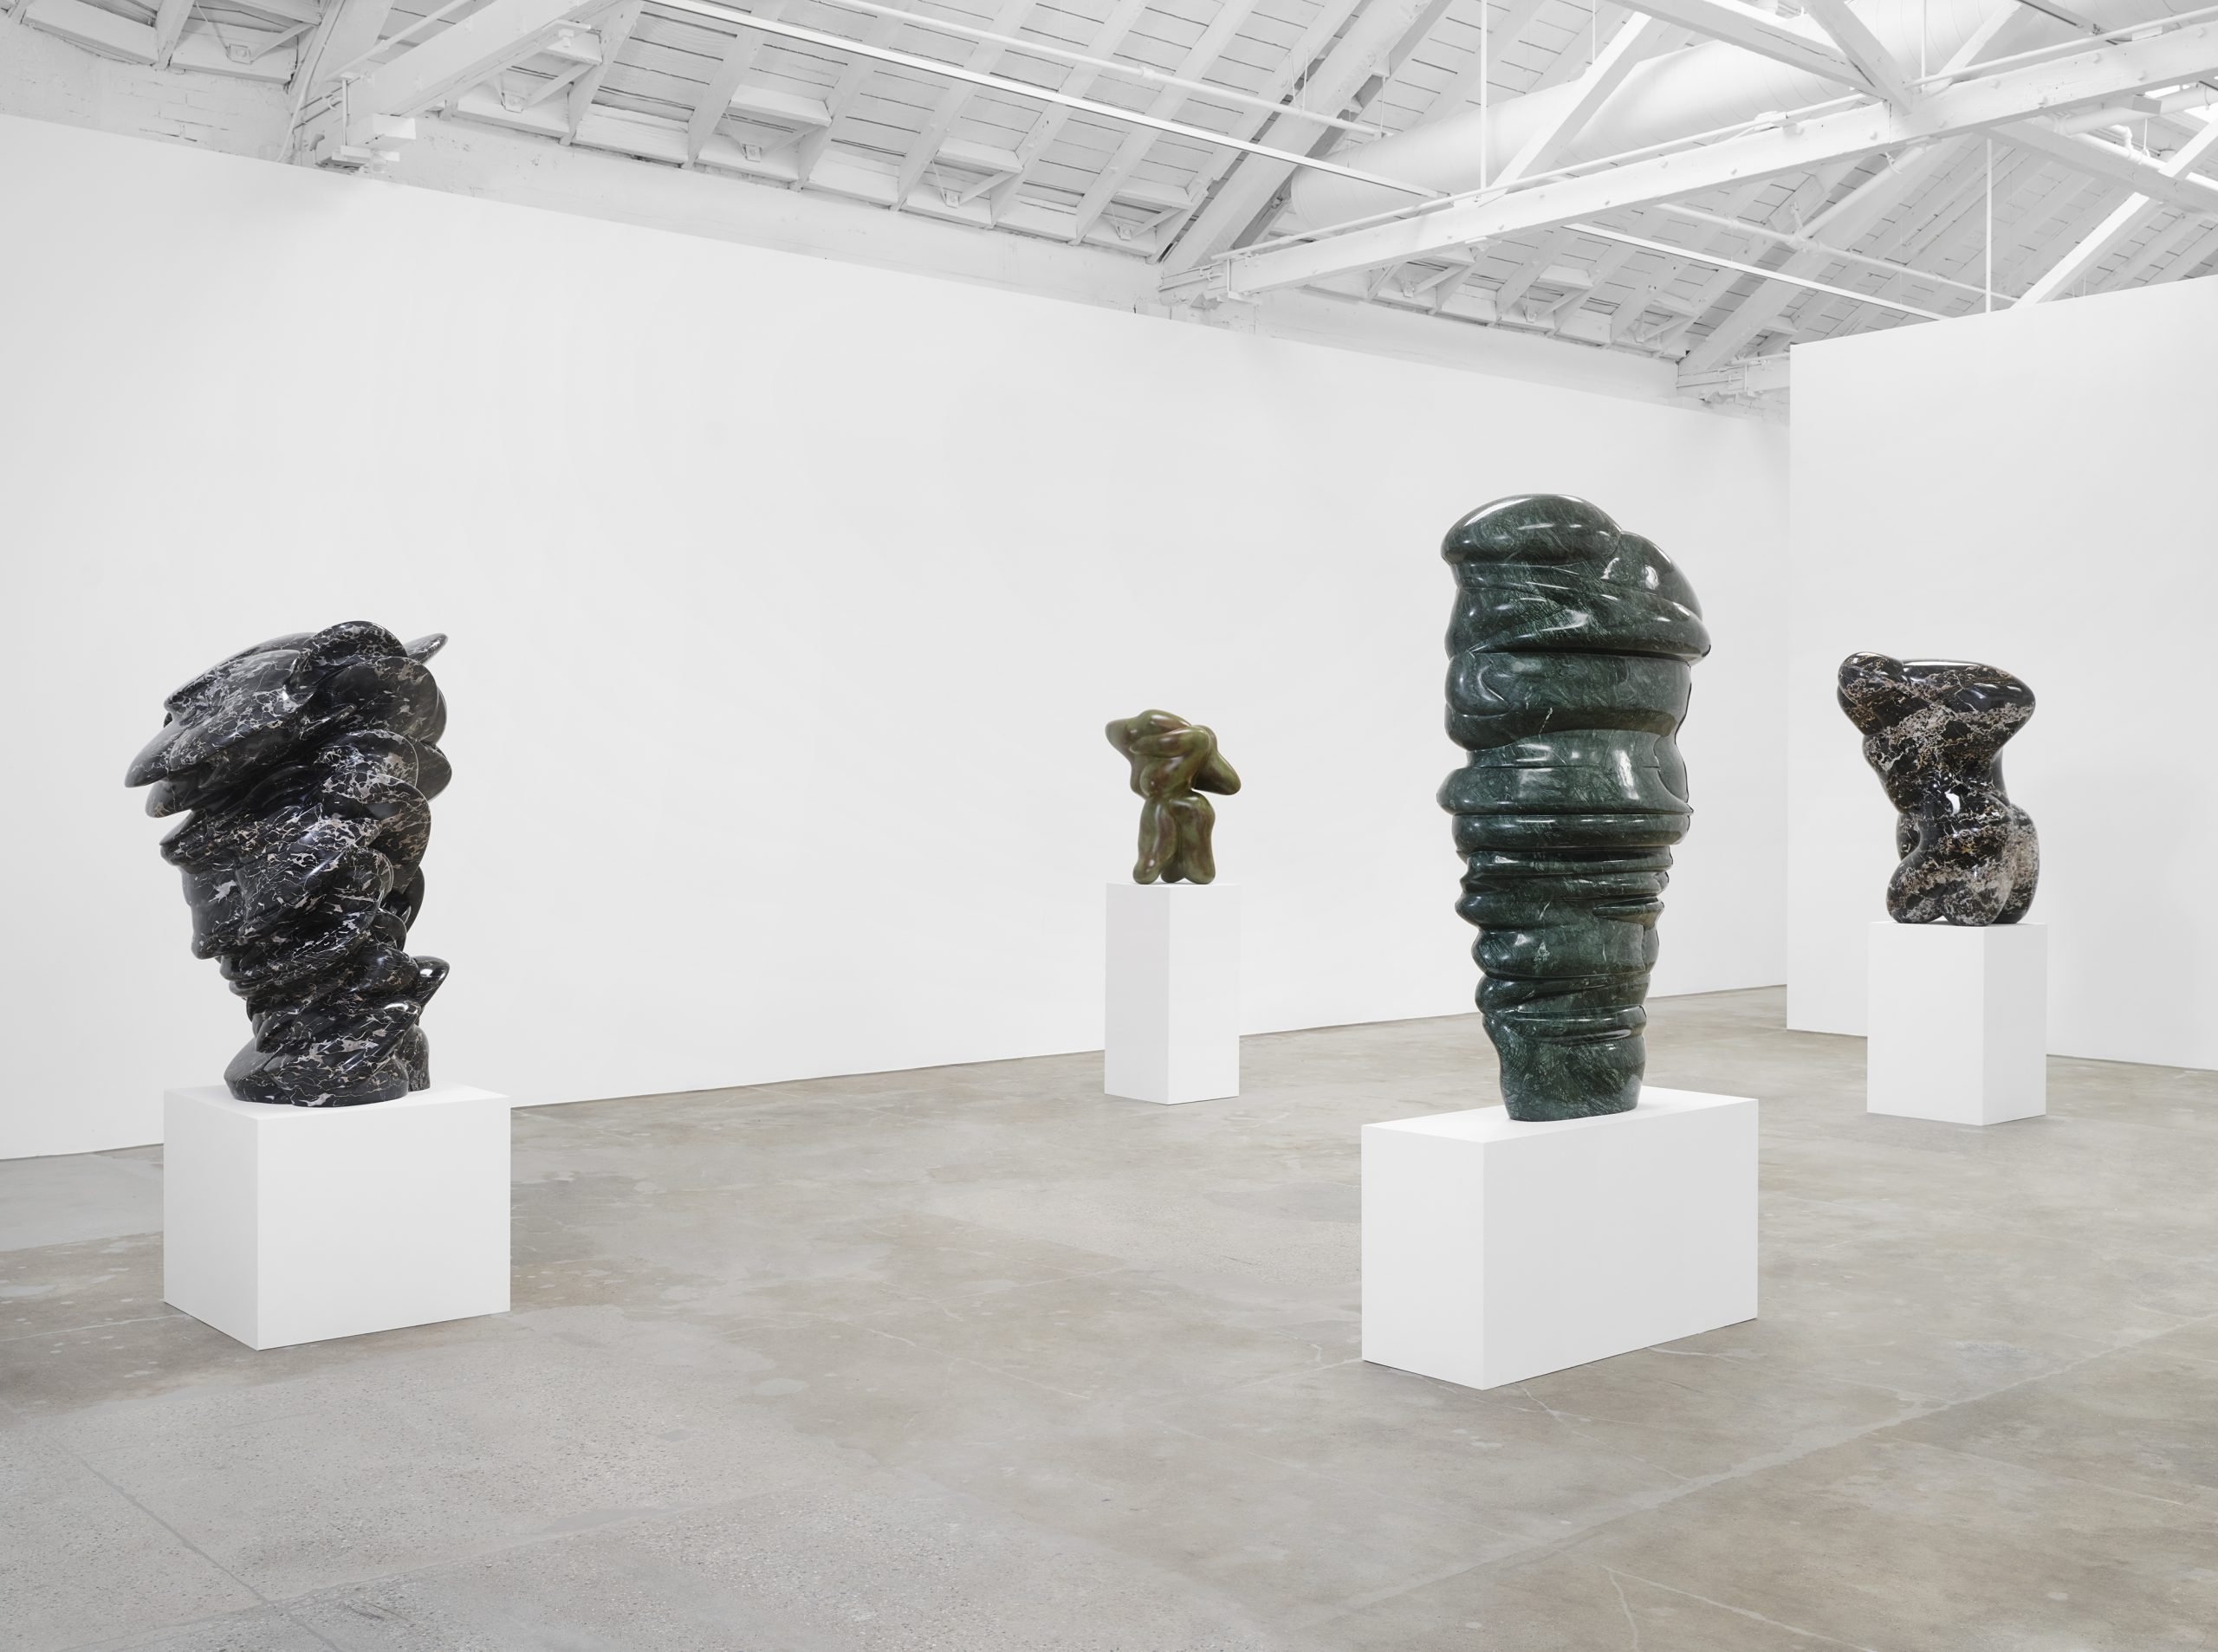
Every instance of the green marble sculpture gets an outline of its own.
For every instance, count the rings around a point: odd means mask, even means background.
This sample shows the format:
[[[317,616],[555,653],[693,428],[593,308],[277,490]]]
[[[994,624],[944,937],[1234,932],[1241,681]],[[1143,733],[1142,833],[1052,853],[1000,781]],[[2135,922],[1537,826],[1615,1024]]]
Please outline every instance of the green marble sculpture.
[[[1499,1056],[1503,1098],[1512,1118],[1540,1121],[1620,1112],[1637,1105],[1644,1064],[1644,1006],[1671,850],[1690,824],[1685,773],[1674,739],[1689,703],[1691,667],[1711,646],[1692,587],[1664,554],[1588,502],[1557,495],[1498,500],[1457,522],[1442,547],[1458,580],[1458,599],[1448,637],[1447,731],[1471,756],[1440,790],[1467,866],[1457,911],[1480,930],[1474,955],[1484,975],[1477,1000]]]
[[[1108,723],[1106,732],[1110,743],[1131,761],[1131,789],[1144,800],[1134,881],[1139,884],[1184,881],[1203,885],[1214,881],[1215,871],[1211,839],[1215,810],[1203,792],[1229,795],[1240,790],[1240,778],[1218,751],[1214,731],[1161,710],[1149,709],[1134,717]]]

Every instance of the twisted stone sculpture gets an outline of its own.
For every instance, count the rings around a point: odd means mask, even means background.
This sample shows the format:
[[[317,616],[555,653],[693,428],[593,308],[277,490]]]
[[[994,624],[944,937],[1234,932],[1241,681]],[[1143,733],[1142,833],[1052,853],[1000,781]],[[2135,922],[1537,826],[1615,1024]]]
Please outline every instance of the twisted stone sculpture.
[[[1862,749],[1898,813],[1896,845],[1902,860],[1887,889],[1887,911],[1897,923],[1980,926],[2015,923],[2029,908],[2039,879],[2039,845],[2033,821],[2007,794],[2001,769],[2000,748],[2033,714],[2034,697],[2027,684],[2010,673],[1981,664],[1947,661],[1904,661],[1874,653],[1858,653],[1845,660],[1839,672],[1839,703],[1865,738]]]
[[[194,955],[221,959],[223,975],[246,1003],[255,1035],[224,1073],[232,1095],[243,1100],[311,1107],[388,1101],[429,1085],[428,1047],[418,1019],[449,969],[441,959],[410,956],[405,943],[425,893],[419,865],[431,826],[428,802],[446,786],[451,771],[437,744],[446,720],[444,699],[425,663],[446,641],[437,634],[405,645],[377,625],[358,621],[262,642],[222,662],[168,696],[165,725],[130,766],[126,784],[152,787],[147,812],[157,817],[192,811],[161,843],[164,858],[180,869],[194,922]]]
[[[1240,790],[1240,778],[1218,751],[1214,731],[1161,710],[1149,709],[1134,717],[1106,725],[1108,742],[1131,761],[1131,789],[1144,800],[1134,881],[1143,884],[1154,882],[1208,884],[1216,877],[1211,841],[1215,810],[1203,792],[1229,795]]]
[[[1480,930],[1474,955],[1484,975],[1477,1000],[1500,1059],[1503,1098],[1513,1119],[1554,1119],[1626,1111],[1637,1105],[1644,1065],[1644,998],[1658,947],[1656,931],[1671,852],[1690,824],[1685,773],[1674,738],[1688,705],[1691,667],[1711,646],[1694,591],[1657,547],[1582,500],[1544,494],[1498,500],[1456,522],[1442,546],[1459,584],[1448,639],[1447,731],[1471,756],[1440,790],[1467,866],[1457,911]]]

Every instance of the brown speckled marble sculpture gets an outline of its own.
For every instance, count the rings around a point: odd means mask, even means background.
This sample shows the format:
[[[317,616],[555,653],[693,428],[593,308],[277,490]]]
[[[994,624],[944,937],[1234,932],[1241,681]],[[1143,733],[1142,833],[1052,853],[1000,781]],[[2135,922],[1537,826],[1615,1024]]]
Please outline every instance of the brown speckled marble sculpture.
[[[1211,843],[1214,810],[1203,791],[1230,795],[1240,790],[1240,778],[1218,751],[1214,731],[1161,710],[1149,709],[1134,717],[1107,724],[1107,740],[1131,761],[1131,787],[1144,800],[1135,883],[1188,881],[1200,885],[1213,882],[1215,869]]]
[[[2035,699],[2027,684],[2009,673],[1985,664],[1950,661],[1904,661],[1874,653],[1858,653],[1844,661],[1839,674],[1839,703],[1865,737],[1863,751],[1899,814],[1896,845],[1902,860],[1887,889],[1888,912],[1897,923],[1981,926],[2018,923],[2033,901],[2039,874],[2039,843],[2033,822],[2006,794],[2000,761],[2000,748],[2033,715]]]

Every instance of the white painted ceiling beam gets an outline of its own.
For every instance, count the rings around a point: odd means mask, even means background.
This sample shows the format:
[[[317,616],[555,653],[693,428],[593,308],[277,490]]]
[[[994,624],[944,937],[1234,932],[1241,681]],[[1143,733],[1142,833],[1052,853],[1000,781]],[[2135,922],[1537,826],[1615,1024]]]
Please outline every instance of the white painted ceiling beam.
[[[1855,264],[1884,275],[1955,288],[1983,298],[1983,290],[1923,268],[1913,268],[1877,256],[1816,242],[1803,235],[1746,221],[1736,222],[1715,214],[1676,203],[1660,203],[1653,210],[1676,217],[1709,224],[1751,239],[1785,246],[1793,250],[1821,252],[1828,261]]]
[[[687,120],[686,165],[690,166],[698,159],[705,143],[730,110],[733,98],[768,38],[757,30],[741,29],[731,37]],[[788,0],[756,0],[756,15],[773,20],[783,16]],[[859,58],[851,70],[859,75],[868,65]]]
[[[1227,148],[1291,167],[1313,167],[1411,195],[1437,197],[1437,191],[1342,165],[1331,159],[1280,150],[1221,133],[1158,118],[1144,111],[1093,101],[1064,90],[979,73],[963,65],[918,55],[866,40],[849,38],[698,0],[654,0],[660,8],[713,18],[862,59],[885,62],[923,75],[942,76],[988,87],[1015,99],[1047,103],[1058,111],[1083,113],[1114,125],[1136,124],[1189,139],[1203,146]],[[1144,10],[1149,0],[1124,0],[1133,10]],[[1041,128],[1036,127],[1026,144],[1039,140]]]
[[[263,17],[282,24],[295,24],[303,29],[314,27],[322,21],[323,10],[314,0],[222,0],[229,7]]]
[[[1905,259],[1922,255],[1943,228],[1959,223],[1983,191],[1983,142],[1960,139],[1897,159],[1889,168],[1907,186],[1890,192],[1882,174],[1871,181],[1876,187],[1872,198],[1853,197],[1819,231],[1821,238],[1858,243],[1859,251],[1872,257]],[[1839,301],[1822,295],[1806,298],[1767,284],[1720,321],[1687,358],[1689,367],[1722,366],[1742,344],[1757,335],[1748,326],[1754,317],[1779,318],[1775,324],[1800,336],[1837,335],[1842,329],[1837,318],[1845,313]],[[1783,269],[1797,273],[1817,273],[1800,258],[1789,260]],[[1849,222],[1852,216],[1863,218],[1860,225]],[[1881,291],[1899,290],[1903,282]]]
[[[1744,278],[1737,271],[1721,268],[1700,288],[1693,299],[1683,303],[1672,302],[1663,306],[1668,313],[1676,310],[1679,318],[1641,342],[1653,353],[1682,361],[1687,353],[1682,342],[1697,321],[1722,301],[1730,288]]]
[[[2038,167],[2007,179],[1998,177],[1991,206],[1983,193],[1975,198],[1955,226],[1932,237],[1936,243],[1951,240],[1961,245],[1967,268],[1993,269],[1999,294],[2010,288],[2011,273],[2029,258],[2042,263],[2050,251],[2070,246],[2114,204],[2117,191],[2113,185],[2078,172],[2066,172],[2027,209],[2015,210],[2020,186],[2041,179]],[[1997,173],[2007,149],[1997,151]]]
[[[1569,227],[1558,227],[1543,236],[1537,248],[1497,290],[1494,296],[1498,310],[1506,314],[1514,310],[1540,278],[1554,266],[1572,238]]]
[[[1929,166],[1921,162],[1919,148],[1897,152],[1865,193],[1860,186],[1822,211],[1810,211],[1863,163],[1862,156],[1836,161],[1812,172],[1796,193],[1807,200],[1792,209],[1793,218],[1809,246],[1797,249],[1780,266],[1784,274],[1806,276],[1823,275],[1835,261],[1826,249],[1849,247],[1870,234],[1875,225],[1923,191],[1946,169],[1947,149],[1959,150],[1968,172],[1968,150],[1960,144],[1944,146]],[[1806,315],[1827,308],[1826,300],[1807,301],[1807,295],[1785,282],[1767,282],[1746,295],[1713,324],[1710,333],[1688,353],[1705,369],[1724,361],[1800,301]],[[1944,72],[1958,70],[2021,47],[2038,34],[2045,16],[2013,0],[1997,0],[1972,34],[1944,64]],[[1885,257],[1900,249],[1890,236],[1884,247],[1862,249],[1867,256]],[[1719,302],[1728,296],[1735,282],[1727,278],[1715,294]]]
[[[1576,91],[1553,119],[1546,121],[1505,165],[1493,181],[1502,186],[1547,170],[1564,148],[1576,139],[1597,109],[1614,94],[1628,75],[1644,60],[1657,38],[1672,26],[1652,16],[1640,14],[1627,20],[1599,52],[1592,64],[1575,83]]]
[[[897,204],[905,199],[934,163],[975,89],[966,82],[956,81],[943,88],[934,107],[901,161],[894,192]],[[973,42],[967,59],[968,68],[982,73],[995,71],[1008,48],[1000,41],[981,38]],[[992,34],[1006,36],[1021,25],[1034,0],[1004,0],[1001,11],[994,16]]]
[[[1718,204],[1717,224],[1707,224],[1696,230],[1684,252],[1662,258],[1612,320],[1612,331],[1620,340],[1631,340],[1648,308],[1663,308],[1680,316],[1683,328],[1702,316],[1714,304],[1722,301],[1740,278],[1735,273],[1715,269],[1700,305],[1691,308],[1669,294],[1670,289],[1689,277],[1700,260],[1691,256],[1718,247],[1721,236],[1734,235],[1734,224],[1743,223],[1770,188],[1767,179],[1748,183]],[[1799,227],[1860,163],[1846,159],[1812,171],[1771,217],[1784,214]],[[1651,211],[1673,210],[1664,203],[1630,210],[1627,216],[1638,219]]]
[[[644,10],[644,0],[622,0],[613,11],[600,21],[600,61],[590,68],[568,88],[565,109],[567,133],[559,140],[567,145],[574,141],[586,115],[636,29]]]
[[[874,15],[890,16],[904,24],[1016,52],[1020,55],[1096,71],[1138,82],[1158,91],[1181,87],[1191,95],[1227,106],[1274,113],[1281,112],[1272,99],[1217,82],[1188,80],[1139,62],[1096,55],[1058,44],[1037,32],[1027,35],[1010,32],[1020,25],[1012,23],[1008,29],[988,28],[885,3],[880,0],[824,0],[827,4]],[[1332,124],[1374,138],[1395,135],[1391,130],[1362,122],[1334,120]]]
[[[575,135],[575,146],[679,166],[686,153],[685,126],[679,119],[602,107],[593,108]],[[726,173],[791,187],[797,180],[794,155],[748,146],[724,132],[712,134],[698,158],[696,171]],[[458,95],[448,113],[471,121],[559,140],[567,130],[562,111],[545,106],[510,110],[488,89],[482,87]],[[854,163],[837,151],[822,161],[816,172],[816,191],[883,208],[892,206],[893,176],[881,167]],[[938,190],[919,186],[903,204],[905,213],[986,230],[994,227],[982,203],[950,201]],[[1069,211],[1026,201],[1012,209],[1006,225],[1028,236],[1067,242],[1073,220]],[[1158,249],[1155,237],[1141,234],[1127,243],[1108,230],[1098,229],[1086,237],[1088,245],[1129,256],[1151,254]]]
[[[1403,67],[1431,35],[1456,0],[1431,0],[1351,96],[1345,107],[1351,115],[1364,113],[1385,93]],[[1245,244],[1267,230],[1275,211],[1273,203],[1286,200],[1294,172],[1283,172],[1270,198],[1231,236],[1231,244]],[[1400,265],[1388,264],[1365,283],[1365,297],[1374,300]],[[1336,133],[1328,132],[1311,143],[1308,153],[1313,157],[1329,153],[1340,141]],[[1303,80],[1301,101],[1307,102],[1311,80]],[[1482,20],[1488,13],[1491,0],[1482,0]],[[1567,47],[1559,53],[1559,63],[1569,55]],[[1474,55],[1483,62],[1486,54],[1482,49]]]
[[[159,0],[154,21],[155,36],[155,66],[167,68],[180,37],[185,23],[193,9],[195,0]]]
[[[1253,141],[1284,112],[1285,100],[1295,95],[1308,70],[1317,63],[1360,0],[1327,0],[1281,63],[1277,72],[1259,94],[1274,107],[1272,112],[1251,113],[1233,127],[1234,134]],[[1212,154],[1195,174],[1188,189],[1191,202],[1184,221],[1211,199],[1217,182],[1243,158],[1239,152],[1222,149]],[[1165,243],[1175,245],[1184,234],[1178,224],[1171,224]]]
[[[2207,228],[2151,278],[2148,284],[2161,284],[2194,275],[2218,248],[2218,226]]]
[[[1607,288],[1620,282],[1623,271],[1640,249],[1620,243],[1611,243],[1607,251],[1590,267],[1591,286],[1584,292],[1572,293],[1552,312],[1551,319],[1560,330],[1582,312],[1583,308]]]
[[[199,28],[189,23],[172,55],[171,68],[275,85],[288,85],[294,80],[298,62],[296,49],[289,43],[297,29],[282,36],[266,35],[242,40],[238,30],[228,30],[229,44],[204,19]],[[230,45],[240,45],[245,49],[234,56]]]
[[[297,54],[290,43],[311,25],[289,19],[278,31],[231,28],[221,38],[205,17],[193,28],[191,4],[148,4],[154,19],[149,23],[77,0],[24,0],[14,14],[23,23],[57,36],[97,55],[145,65],[165,66],[270,83],[284,83],[294,76]],[[238,7],[265,17],[277,13],[275,3],[269,6]]]
[[[1366,228],[1320,232],[1313,238],[1239,252],[1226,260],[1220,280],[1226,296],[1252,294],[1597,216],[1625,206],[1685,197],[1745,179],[1802,171],[1830,161],[2006,125],[2053,111],[2169,86],[2218,71],[2218,22],[2204,22],[2120,45],[2105,45],[1963,79],[1903,111],[1869,103],[1659,156],[1511,191],[1479,192]]]
[[[1300,87],[1300,98],[1338,114],[1430,9],[1427,0],[1370,0]],[[1196,214],[1161,266],[1166,276],[1177,276],[1198,266],[1245,230],[1291,174],[1291,166],[1276,163],[1260,165],[1241,164],[1219,186],[1215,196]],[[1304,121],[1298,111],[1289,109],[1270,129],[1280,147],[1298,150],[1313,144],[1333,129]],[[1379,260],[1370,260],[1351,268],[1365,269]]]
[[[1878,89],[1824,30],[1804,19],[1785,16],[1733,0],[1625,0],[1634,9],[1705,36],[1858,89]]]
[[[1608,0],[1593,0],[1587,7],[1587,28],[1583,49],[1579,36],[1574,32],[1549,63],[1526,87],[1507,96],[1527,96],[1580,79],[1599,55],[1605,41],[1613,36],[1629,20],[1643,15]],[[1688,31],[1667,23],[1655,38],[1687,42]]]
[[[988,208],[996,220],[1016,199],[1043,154],[1059,139],[1073,112],[1068,105],[1056,104],[1041,110],[1016,148],[1017,165],[1008,176],[988,191]],[[1112,55],[1146,11],[1146,0],[1118,0],[1098,29],[1093,42],[1097,55]],[[1090,91],[1099,72],[1082,66],[1072,68],[1059,88],[1077,96]]]
[[[1693,373],[1682,367],[1676,384],[1680,393],[1698,395],[1703,401],[1753,399],[1769,392],[1788,390],[1792,378],[1788,356],[1783,351],[1737,362],[1724,370]]]
[[[2199,220],[2181,215],[2164,226],[2154,229],[2142,246],[2100,283],[2105,290],[2117,290],[2130,286],[2150,269],[2158,266],[2189,237],[2205,227]]]
[[[1490,5],[1481,6],[1489,50],[1474,50],[1451,80],[1440,91],[1422,119],[1409,130],[1414,130],[1462,112],[1480,94],[1482,74],[1490,79],[1501,71],[1501,49],[1517,43],[1548,0],[1514,0],[1508,15],[1499,25],[1491,23]]]
[[[2106,142],[2088,133],[2064,134],[2043,121],[2028,121],[2003,126],[1996,135],[2085,172],[2121,185],[2186,211],[2218,216],[2218,185],[2189,175],[2189,170],[2205,152],[2195,148],[2185,166],[2176,172],[2168,164],[2150,161],[2117,144]]]
[[[872,52],[890,48],[901,25],[898,18],[882,14],[873,16],[847,64],[825,98],[830,116],[825,126],[803,135],[794,148],[799,184],[807,185],[818,165],[830,149],[840,126],[850,119],[870,77],[878,71],[879,62],[873,62]],[[759,21],[774,21],[767,7],[755,14]],[[751,61],[754,50],[750,45],[747,55]]]
[[[1688,372],[1704,372],[1719,367],[1776,324],[1806,293],[1794,281],[1821,276],[1839,262],[1835,249],[1852,246],[1871,234],[1889,215],[1930,188],[1959,160],[1958,146],[1936,144],[1900,156],[1859,185],[1814,223],[1806,235],[1811,246],[1790,254],[1780,265],[1777,276],[1758,286],[1713,323],[1709,332],[1689,350],[1683,365]]]
[[[1120,188],[1156,143],[1157,134],[1145,127],[1136,127],[1125,134],[1116,152],[1086,191],[1076,211],[1081,235],[1099,222]],[[1184,79],[1204,79],[1252,14],[1255,0],[1225,0],[1216,16],[1186,54],[1177,72]],[[1160,92],[1149,106],[1150,113],[1166,118],[1175,115],[1190,95],[1175,87]]]
[[[309,85],[295,89],[313,91],[322,87],[342,72],[359,68],[376,49],[393,7],[393,0],[330,0],[328,25],[306,64]]]
[[[1845,0],[1801,0],[1806,16],[1815,21],[1874,91],[1897,107],[1907,107],[1914,97],[1905,70]]]
[[[1676,315],[1686,313],[1682,301],[1670,295],[1670,289],[1691,273],[1689,256],[1715,243],[1722,231],[1708,229],[1697,230],[1686,254],[1663,259],[1621,302],[1611,322],[1613,337],[1619,343],[1632,344],[1647,310],[1659,308]],[[1762,179],[1745,184],[1718,204],[1722,215],[1738,217],[1752,210],[1767,186]]]
[[[2148,193],[2137,192],[2118,205],[2034,282],[2020,301],[2029,303],[2049,301],[2088,276],[2150,225],[2163,205]],[[2218,121],[2206,125],[2189,143],[2162,163],[2161,170],[2169,178],[2182,178],[2218,141]]]
[[[98,55],[142,63],[153,63],[157,54],[157,37],[154,27],[76,0],[28,0],[17,15],[23,23],[59,36]]]
[[[591,16],[606,9],[611,0],[491,0],[489,4],[364,75],[347,95],[350,127],[380,117],[399,118],[414,115],[459,89],[478,84],[503,68],[532,55],[553,42],[564,29],[582,29]]]
[[[1698,260],[1746,275],[1761,275],[1768,280],[1784,282],[1814,291],[1885,308],[1930,320],[1945,319],[1937,312],[1797,275],[1785,275],[1777,271],[1713,254],[1703,254]],[[1600,225],[1581,224],[1573,227],[1578,232],[1667,255],[1683,253],[1683,249]]]

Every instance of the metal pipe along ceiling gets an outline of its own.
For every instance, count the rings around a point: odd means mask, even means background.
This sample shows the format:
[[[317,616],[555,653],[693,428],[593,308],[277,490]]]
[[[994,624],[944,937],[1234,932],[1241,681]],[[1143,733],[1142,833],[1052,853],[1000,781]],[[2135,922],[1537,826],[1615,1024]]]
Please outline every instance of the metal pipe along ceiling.
[[[1840,82],[1718,41],[1668,53],[1637,66],[1549,165],[1551,168],[1591,161],[1835,99],[1852,89]],[[1496,172],[1579,94],[1575,81],[1451,115],[1391,138],[1339,151],[1332,157],[1346,165],[1453,193],[1482,187],[1481,157]],[[1922,62],[1936,73],[1967,43],[1996,6],[1998,0],[1856,0],[1855,11],[1905,69],[1914,75]],[[1294,227],[1314,230],[1403,206],[1407,198],[1340,177],[1312,172],[1296,178],[1290,204]],[[2076,0],[2073,11],[2103,29],[2127,27],[2205,7],[2210,0]],[[2073,38],[2078,32],[2061,22],[2039,21],[2026,43],[2042,44]]]

